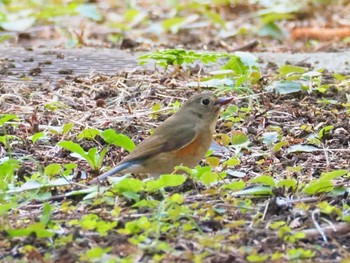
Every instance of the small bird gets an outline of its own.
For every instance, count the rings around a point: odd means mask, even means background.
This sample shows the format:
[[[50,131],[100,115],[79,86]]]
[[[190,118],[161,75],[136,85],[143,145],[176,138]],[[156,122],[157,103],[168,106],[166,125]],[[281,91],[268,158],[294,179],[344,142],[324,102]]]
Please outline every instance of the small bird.
[[[226,98],[228,97],[219,98],[211,93],[201,93],[190,97],[177,112],[167,119],[157,128],[151,136],[143,141],[127,156],[115,167],[92,180],[90,184],[96,183],[107,177],[120,173],[148,174],[154,177],[164,174],[173,172],[175,166],[182,165],[189,167],[193,167],[199,163],[205,155],[211,144],[216,123],[219,116],[221,106],[225,105],[231,102],[234,98]]]

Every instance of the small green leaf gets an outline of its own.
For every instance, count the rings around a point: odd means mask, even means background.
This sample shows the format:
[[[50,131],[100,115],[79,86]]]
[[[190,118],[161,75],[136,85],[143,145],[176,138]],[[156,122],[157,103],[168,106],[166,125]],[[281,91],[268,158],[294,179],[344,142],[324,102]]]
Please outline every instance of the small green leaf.
[[[186,181],[186,177],[182,175],[176,174],[162,174],[158,180],[165,186],[163,187],[174,187],[178,186],[182,184]]]
[[[244,189],[244,188],[246,185],[244,181],[242,180],[238,180],[240,181],[229,183],[231,184],[227,184],[223,185],[224,190],[225,189],[228,189],[234,191],[238,191]]]
[[[297,185],[297,183],[295,179],[283,179],[279,181],[278,181],[276,185],[276,187],[284,187],[288,189],[290,188],[295,189],[296,189]]]
[[[297,92],[301,91],[302,86],[297,82],[291,81],[276,81],[271,84],[271,85],[266,87],[265,89],[269,92],[274,92],[277,94],[283,95]]]
[[[217,182],[218,178],[219,178],[218,174],[214,172],[209,171],[204,173],[201,176],[201,180],[205,185],[209,185],[213,183]]]
[[[318,194],[324,192],[329,192],[333,190],[334,188],[334,187],[333,183],[327,180],[315,180],[317,181],[312,181],[308,184],[307,184],[303,190],[303,192],[309,195]]]
[[[144,186],[143,182],[137,179],[131,178],[126,178],[113,185],[113,190],[119,192],[117,193],[130,192],[135,192],[137,193],[143,190]]]
[[[45,167],[45,172],[44,170],[45,175],[49,176],[58,175],[62,168],[60,164],[55,163],[53,164],[49,164],[49,165]]]
[[[171,18],[163,20],[162,24],[163,28],[167,31],[172,31],[170,32],[175,33],[179,31],[179,29],[186,24],[186,18],[180,17],[175,17]]]
[[[281,150],[283,146],[286,146],[290,144],[286,141],[282,141],[277,143],[273,146],[272,150],[275,152],[277,152]]]
[[[0,127],[7,122],[14,119],[17,120],[18,120],[20,119],[16,116],[18,115],[8,114],[4,114],[6,115],[1,115],[0,123]]]
[[[281,76],[285,77],[293,73],[297,73],[300,74],[304,73],[307,69],[303,67],[296,66],[290,65],[284,65],[279,68],[279,73],[280,71]]]
[[[280,39],[283,38],[284,34],[283,32],[275,23],[271,22],[270,22],[261,27],[258,32],[258,35],[261,36],[265,37],[266,36],[270,36],[276,39]]]
[[[242,63],[250,68],[257,67],[259,66],[257,57],[252,54],[253,53],[247,52],[238,51],[234,53],[240,60]]]
[[[12,203],[8,203],[0,204],[0,216],[2,216],[6,214],[8,214],[6,213],[12,209],[12,208],[16,208],[18,204],[13,202]]]
[[[268,195],[272,195],[272,189],[269,187],[261,186],[257,186],[255,187],[251,187],[253,188],[246,189],[232,193],[233,196],[253,196]]]
[[[329,172],[322,173],[321,176],[320,180],[324,180],[323,179],[327,180],[331,180],[336,178],[339,177],[346,175],[348,172],[348,170],[342,169],[338,170],[336,170]]]
[[[116,133],[114,130],[110,129],[107,130],[106,130],[101,133],[101,137],[109,144],[113,144],[115,145],[123,148],[130,152],[131,151],[135,148],[135,144],[134,143],[128,136],[121,134],[116,134]]]
[[[86,153],[82,147],[78,144],[71,141],[62,141],[58,143],[58,147],[59,146],[67,150],[77,154],[81,156],[81,157],[85,159]]]
[[[159,177],[159,179],[155,180],[151,180],[146,182],[146,191],[149,192],[154,192],[160,189],[167,187],[174,187],[178,186],[182,184],[186,181],[186,177],[182,175],[174,174],[164,174]]]
[[[288,249],[287,256],[288,260],[293,260],[307,258],[311,258],[315,256],[315,252],[310,251],[312,250],[307,250],[300,248],[294,248],[289,250]]]
[[[79,139],[86,139],[91,140],[95,138],[96,136],[101,134],[101,131],[95,128],[87,128],[82,131],[81,131],[77,137]]]
[[[234,132],[233,133],[231,139],[231,143],[234,145],[240,145],[245,144],[249,141],[248,137],[244,132],[240,131],[236,131]]]
[[[241,163],[239,159],[237,157],[233,157],[229,159],[222,164],[225,166],[230,167],[234,167],[240,164]]]
[[[321,139],[325,136],[324,135],[334,128],[334,126],[332,125],[328,125],[330,126],[327,126],[321,129],[318,134],[318,138]]]
[[[65,125],[64,123],[62,130],[63,134],[66,134],[74,128],[74,124],[72,123],[66,123]]]
[[[173,194],[173,195],[169,197],[170,201],[180,205],[182,204],[184,200],[183,196],[177,193]]]
[[[7,187],[7,183],[11,182],[12,181],[15,170],[19,169],[20,165],[20,163],[18,160],[14,159],[9,159],[5,161],[4,160],[1,164],[0,162],[0,189],[5,190]]]
[[[206,161],[206,163],[212,167],[218,167],[220,163],[220,158],[212,156],[213,157],[207,157],[205,161]]]
[[[274,179],[270,176],[262,175],[260,176],[258,176],[250,180],[249,179],[249,183],[257,183],[262,184],[267,186],[271,186],[274,187],[275,185]]]
[[[248,261],[251,262],[263,262],[267,260],[268,259],[268,255],[264,255],[261,254],[257,255],[249,255],[247,258]]]
[[[43,206],[42,214],[40,222],[41,223],[44,225],[47,225],[49,222],[51,217],[51,213],[54,207],[48,203],[45,203]]]
[[[93,260],[99,259],[103,257],[106,254],[111,251],[112,248],[111,247],[103,248],[99,247],[95,247],[86,251],[85,255],[86,256],[81,256],[80,260],[81,259],[83,261],[87,261],[91,262]],[[88,259],[88,260],[85,260],[85,257]]]
[[[45,133],[43,132],[39,132],[35,134],[34,135],[29,137],[30,140],[34,143],[45,136]]]
[[[269,228],[273,230],[275,230],[281,227],[282,226],[286,225],[286,222],[284,221],[277,221],[275,222],[274,222],[268,225]]]
[[[29,226],[25,228],[13,229],[7,229],[6,232],[12,237],[26,237],[30,235],[31,233],[35,233],[38,238],[49,238],[54,236],[54,232],[52,232],[48,230],[45,229],[45,225],[44,225],[41,223],[34,223],[36,224],[29,225]]]

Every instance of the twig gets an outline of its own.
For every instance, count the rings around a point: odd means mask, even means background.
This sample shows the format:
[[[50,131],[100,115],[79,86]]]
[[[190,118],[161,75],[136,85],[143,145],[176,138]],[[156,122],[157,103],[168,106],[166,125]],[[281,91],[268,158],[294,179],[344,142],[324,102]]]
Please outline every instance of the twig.
[[[260,44],[260,41],[256,40],[253,41],[245,45],[232,50],[233,51],[241,51],[250,50],[254,48]]]
[[[334,233],[335,234],[338,236],[342,234],[345,234],[350,232],[350,223],[345,222],[341,222],[330,226],[326,226],[321,228],[322,232],[327,235],[331,237]],[[305,235],[305,238],[310,239],[318,238],[320,233],[318,229],[307,229],[302,231]],[[294,233],[299,232],[301,231],[294,231],[296,232]]]
[[[320,211],[321,210],[317,209],[312,212],[312,220],[314,224],[316,229],[321,235],[325,243],[328,244],[328,241],[326,236],[323,230],[319,224],[316,219],[316,215],[318,216],[320,212]]]
[[[263,215],[261,219],[262,220],[264,220],[267,213],[268,208],[270,203],[270,198],[269,200],[268,198],[267,203],[265,207]]]

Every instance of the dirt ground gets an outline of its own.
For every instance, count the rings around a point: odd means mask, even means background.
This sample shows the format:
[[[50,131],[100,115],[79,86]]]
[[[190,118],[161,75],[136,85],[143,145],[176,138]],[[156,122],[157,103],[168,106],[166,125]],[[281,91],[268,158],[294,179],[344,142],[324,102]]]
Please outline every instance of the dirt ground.
[[[13,39],[0,47],[0,159],[2,182],[0,186],[0,258],[2,262],[344,262],[350,261],[349,221],[350,111],[349,79],[350,74],[348,42],[325,40],[318,42],[313,50],[304,40],[288,38],[284,41],[269,38],[243,35],[234,39],[220,37],[215,28],[196,27],[158,36],[154,43],[133,36],[141,34],[133,30],[116,46],[105,40],[106,30],[101,29],[102,25],[86,22],[80,48],[66,48],[61,45],[65,35],[53,25],[33,27],[24,33],[13,33]],[[91,186],[87,183],[99,174],[114,166],[129,153],[124,148],[107,143],[100,135],[103,130],[112,129],[129,137],[137,144],[146,138],[190,96],[205,91],[235,98],[234,103],[225,108],[217,124],[212,155],[203,159],[199,167],[185,173],[186,182],[156,191],[148,191],[143,176],[134,175],[130,184],[123,189],[113,179],[98,186]],[[199,84],[215,76],[228,82],[231,78],[213,74],[228,62],[226,58],[205,66],[201,61],[183,66],[170,65],[167,69],[154,65],[154,60],[142,66],[137,61],[138,55],[166,48],[181,48],[198,51],[209,50],[234,54],[241,47],[258,58],[259,77],[247,85],[223,84],[217,79],[210,85]],[[107,148],[100,169],[94,169],[83,159],[58,145],[61,141],[71,141],[79,144],[86,153],[95,146],[99,154]],[[277,93],[267,88],[280,80],[297,81],[303,87],[296,92]],[[233,136],[244,133],[247,137],[247,146],[234,145]],[[254,11],[243,5],[231,10],[233,14]],[[54,164],[59,166],[59,171],[50,173],[47,167]],[[286,65],[295,67],[285,74],[281,68]],[[204,174],[216,176],[211,182],[206,181]],[[9,167],[15,167],[14,174],[4,172]],[[339,16],[348,9],[348,5],[338,12]],[[145,30],[143,36],[155,37]],[[315,25],[318,15],[309,23]],[[259,43],[249,47],[258,37]]]

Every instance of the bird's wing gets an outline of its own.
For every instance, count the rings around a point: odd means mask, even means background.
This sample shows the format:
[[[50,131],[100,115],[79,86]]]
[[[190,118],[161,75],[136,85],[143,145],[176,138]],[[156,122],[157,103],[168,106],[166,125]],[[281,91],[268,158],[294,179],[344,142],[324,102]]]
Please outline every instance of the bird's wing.
[[[167,152],[183,148],[185,146],[193,141],[196,137],[196,133],[192,124],[179,125],[171,128],[161,132],[156,133],[152,135],[137,146],[134,151],[127,156],[122,162],[122,163],[134,160],[146,159],[155,155],[163,152]]]

